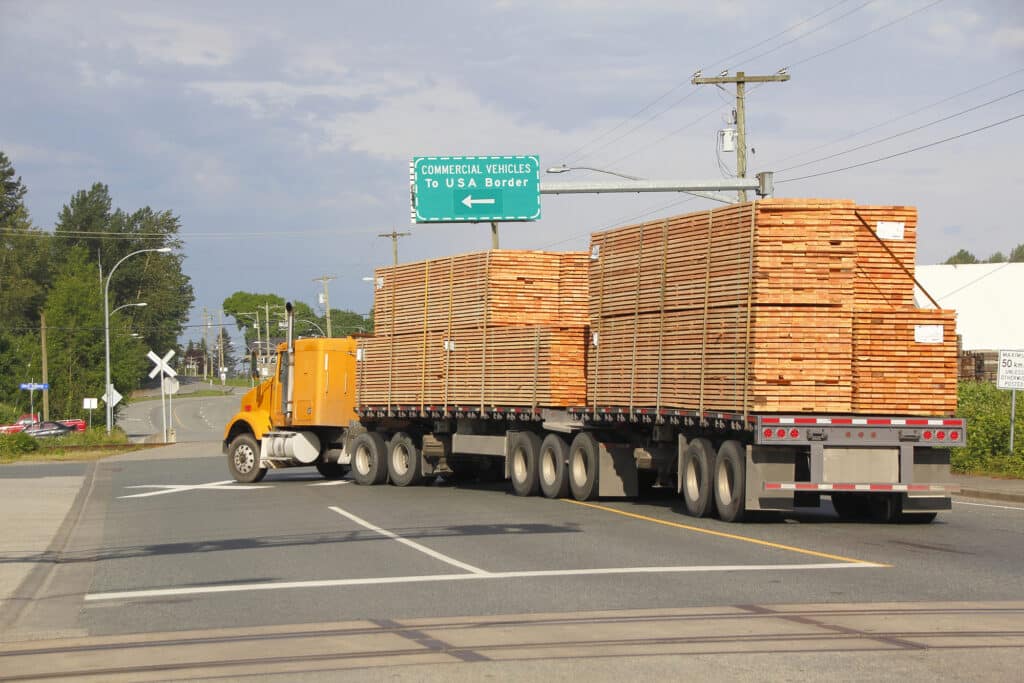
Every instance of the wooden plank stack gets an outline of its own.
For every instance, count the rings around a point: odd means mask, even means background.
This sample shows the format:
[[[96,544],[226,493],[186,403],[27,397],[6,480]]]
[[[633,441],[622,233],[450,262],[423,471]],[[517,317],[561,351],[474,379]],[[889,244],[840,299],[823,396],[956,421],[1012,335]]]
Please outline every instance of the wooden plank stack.
[[[541,407],[579,405],[585,401],[585,354],[588,254],[581,252],[491,250],[382,268],[376,271],[375,314],[376,335],[360,341],[359,404],[382,406],[454,406],[485,411],[494,407]]]
[[[950,328],[939,344],[914,341],[914,325],[896,321],[931,320],[953,325],[949,312],[916,312],[912,305],[916,210],[906,207],[861,207],[848,200],[781,199],[752,202],[595,233],[592,237],[590,320],[598,344],[588,354],[588,405],[592,407],[669,408],[729,412],[891,413],[950,412],[955,408],[955,336]],[[887,363],[892,375],[881,372]]]

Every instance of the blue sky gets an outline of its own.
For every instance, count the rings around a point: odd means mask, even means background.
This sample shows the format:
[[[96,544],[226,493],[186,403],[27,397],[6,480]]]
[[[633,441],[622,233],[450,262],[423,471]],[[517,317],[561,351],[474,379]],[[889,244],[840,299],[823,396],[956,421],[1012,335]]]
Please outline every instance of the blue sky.
[[[373,293],[363,278],[391,260],[391,243],[377,234],[395,229],[414,233],[398,243],[402,261],[489,248],[488,225],[409,225],[408,163],[412,156],[458,154],[540,154],[542,166],[588,165],[655,179],[715,179],[735,168],[735,155],[716,155],[716,137],[735,107],[732,89],[689,85],[694,71],[769,74],[788,67],[791,81],[748,87],[747,114],[751,172],[775,170],[777,196],[838,197],[865,203],[913,204],[920,210],[918,263],[938,263],[963,246],[984,257],[1024,242],[1018,199],[1024,187],[1017,165],[1023,129],[1024,54],[1024,4],[1016,0],[704,2],[685,0],[505,0],[465,2],[53,2],[0,0],[0,144],[29,188],[27,199],[35,224],[50,230],[68,197],[98,181],[108,184],[116,206],[130,211],[146,205],[181,216],[186,260],[197,296],[192,325],[236,290],[269,291],[314,304],[319,286],[311,278],[330,274],[332,306],[369,311]],[[589,231],[716,205],[679,195],[545,196],[541,221],[500,226],[502,248],[586,249]],[[543,181],[610,180],[605,176],[576,171]],[[827,172],[893,155],[891,159],[831,174]]]

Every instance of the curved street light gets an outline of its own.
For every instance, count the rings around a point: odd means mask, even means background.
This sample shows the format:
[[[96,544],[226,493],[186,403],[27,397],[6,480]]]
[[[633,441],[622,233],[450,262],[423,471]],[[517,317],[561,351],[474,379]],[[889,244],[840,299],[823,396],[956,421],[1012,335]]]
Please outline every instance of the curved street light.
[[[109,286],[111,278],[119,265],[129,258],[137,254],[150,252],[159,253],[168,253],[172,251],[170,247],[143,249],[132,252],[120,259],[111,269],[106,278],[104,289],[105,343],[105,387],[106,431],[109,436],[112,429],[112,409],[111,400],[112,392],[110,358],[110,339],[109,324],[110,320],[109,297]],[[135,306],[139,304],[129,304],[118,308],[114,311],[127,306]]]
[[[644,178],[599,168],[587,166],[567,166],[563,163],[561,166],[548,168],[545,172],[555,174],[568,172],[576,170],[588,170],[620,177],[625,179],[638,181]]]
[[[296,323],[304,323],[312,326],[316,328],[319,332],[322,337],[326,337],[323,330],[320,326],[313,322],[309,320],[297,320]]]

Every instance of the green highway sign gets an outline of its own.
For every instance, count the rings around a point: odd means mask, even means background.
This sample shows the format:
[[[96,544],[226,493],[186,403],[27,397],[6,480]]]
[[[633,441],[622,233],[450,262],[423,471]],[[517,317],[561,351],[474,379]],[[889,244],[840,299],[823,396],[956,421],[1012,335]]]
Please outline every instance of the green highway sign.
[[[522,156],[444,156],[414,157],[410,165],[410,182],[412,193],[412,223],[443,222],[527,221],[540,219],[540,167],[538,155]]]

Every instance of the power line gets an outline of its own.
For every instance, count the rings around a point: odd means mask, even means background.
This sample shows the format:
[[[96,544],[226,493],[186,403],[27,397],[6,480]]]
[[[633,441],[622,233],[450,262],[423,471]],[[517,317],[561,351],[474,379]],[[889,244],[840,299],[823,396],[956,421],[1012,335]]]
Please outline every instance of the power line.
[[[905,20],[923,11],[932,8],[945,0],[935,0],[929,4],[922,6],[904,15],[871,30],[850,40],[791,64],[788,68],[792,68],[821,57],[856,42]]]
[[[922,107],[844,136],[823,144],[789,155],[778,160],[779,163],[801,156],[855,137],[935,107],[962,96],[981,89],[1022,72],[1024,72],[1024,68],[1020,68],[981,84],[972,87]]]
[[[802,39],[814,34],[843,19],[859,11],[865,7],[876,1],[874,0],[868,0],[868,1],[850,11],[835,18],[821,25],[806,33],[802,34],[771,49],[754,56],[747,59],[748,63],[762,57],[766,56]]]
[[[1024,92],[1024,89],[1019,89],[1013,92],[972,107],[901,132],[839,152],[817,159],[805,162],[775,171],[781,173],[798,168],[814,164],[867,148],[909,134],[952,119],[1001,101]]]
[[[799,181],[833,174],[870,165],[933,147],[1005,124],[1017,119],[1024,117],[1024,113],[1000,121],[953,136],[886,156],[840,168],[804,176],[780,180],[776,179],[775,184]]]
[[[688,79],[678,83],[628,117],[603,132],[594,138],[561,157],[567,161],[586,148],[613,133],[657,104],[682,87],[689,84]],[[709,63],[713,65],[722,64],[792,31],[845,3],[850,0],[840,0],[833,5],[813,15],[798,22],[766,39],[726,57]],[[654,114],[622,135],[579,158],[584,159],[591,157],[594,153],[645,125],[656,118],[673,109],[698,91],[696,88],[660,111]],[[869,1],[857,9],[871,3]]]

